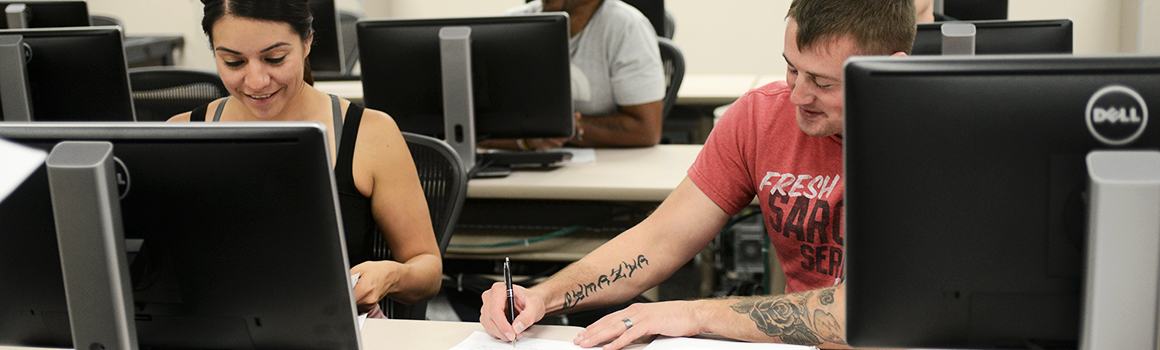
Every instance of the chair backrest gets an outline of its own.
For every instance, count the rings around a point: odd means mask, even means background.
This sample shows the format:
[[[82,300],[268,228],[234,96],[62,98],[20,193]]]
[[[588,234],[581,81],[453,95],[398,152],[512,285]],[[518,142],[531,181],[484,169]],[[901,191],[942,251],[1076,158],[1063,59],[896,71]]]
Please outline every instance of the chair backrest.
[[[667,9],[664,13],[664,33],[658,33],[658,35],[667,39],[672,39],[675,32],[675,20],[671,13]]]
[[[122,28],[122,31],[124,31],[124,26],[121,20],[115,17],[102,15],[90,15],[90,21],[91,25],[96,26],[118,26]]]
[[[359,57],[357,34],[357,30],[355,25],[360,18],[360,16],[352,12],[339,10],[339,26],[342,37],[342,48],[344,52],[346,70],[345,75],[349,76],[353,75],[351,71],[357,62]]]
[[[450,145],[441,140],[418,134],[402,132],[409,147],[428,206],[441,257],[445,253],[465,199],[468,178],[465,166]],[[426,302],[407,305],[386,299],[379,303],[386,314],[392,319],[414,319],[421,320],[426,318]],[[389,251],[384,238],[380,235],[373,236],[372,259],[379,260],[390,259]]]
[[[659,36],[657,39],[665,75],[666,85],[666,92],[663,101],[663,115],[667,118],[676,101],[678,91],[682,82],[685,69],[685,63],[683,55],[678,46],[673,41]]]
[[[229,93],[216,72],[204,70],[180,67],[166,66],[162,67],[154,67],[134,68],[129,70],[129,75],[137,121],[165,121],[174,115],[188,111],[222,97],[228,96]]]

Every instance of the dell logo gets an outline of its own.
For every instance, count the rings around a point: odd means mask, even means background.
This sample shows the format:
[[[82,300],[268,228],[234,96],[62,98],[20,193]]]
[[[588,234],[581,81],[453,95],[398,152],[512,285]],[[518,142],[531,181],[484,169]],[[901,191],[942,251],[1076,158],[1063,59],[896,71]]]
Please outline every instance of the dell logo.
[[[1120,85],[1105,86],[1092,95],[1088,102],[1085,115],[1088,129],[1096,139],[1105,144],[1114,146],[1127,144],[1133,141],[1141,135],[1145,129],[1148,119],[1148,112],[1146,103],[1138,93],[1130,88]]]
[[[124,163],[118,158],[114,157],[114,180],[116,184],[119,195],[119,199],[124,200],[128,193],[130,188],[130,178],[128,169]]]

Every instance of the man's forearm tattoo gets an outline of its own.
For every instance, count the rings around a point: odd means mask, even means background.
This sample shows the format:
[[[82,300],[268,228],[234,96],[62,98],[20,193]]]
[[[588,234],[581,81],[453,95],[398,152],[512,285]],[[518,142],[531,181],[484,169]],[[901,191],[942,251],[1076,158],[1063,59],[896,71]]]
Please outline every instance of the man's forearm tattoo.
[[[814,291],[801,294],[782,295],[763,298],[745,299],[731,306],[734,311],[741,314],[748,314],[762,332],[785,343],[805,345],[819,345],[826,341],[837,343],[843,343],[841,326],[832,314],[819,308],[810,312],[807,301],[815,296]],[[818,293],[819,304],[828,305],[833,303],[833,290],[827,289]]]
[[[632,277],[637,270],[650,264],[644,255],[639,255],[636,259],[622,262],[611,270],[608,274],[602,274],[593,282],[586,284],[578,284],[576,289],[565,293],[564,298],[564,302],[562,308],[567,309],[575,306],[591,295],[615,282]]]

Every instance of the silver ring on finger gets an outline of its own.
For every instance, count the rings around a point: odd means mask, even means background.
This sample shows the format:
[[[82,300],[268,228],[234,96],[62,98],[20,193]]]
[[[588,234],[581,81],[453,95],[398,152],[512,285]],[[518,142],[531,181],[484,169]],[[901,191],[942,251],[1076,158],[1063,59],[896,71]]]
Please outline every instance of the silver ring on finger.
[[[631,328],[633,327],[633,323],[632,322],[629,318],[625,318],[622,320],[626,327],[626,330]]]

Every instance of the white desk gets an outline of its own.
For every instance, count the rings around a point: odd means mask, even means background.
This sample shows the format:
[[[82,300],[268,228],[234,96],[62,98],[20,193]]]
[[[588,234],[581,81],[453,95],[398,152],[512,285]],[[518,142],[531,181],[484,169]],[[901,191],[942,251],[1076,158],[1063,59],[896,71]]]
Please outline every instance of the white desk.
[[[467,198],[628,201],[642,201],[661,202],[679,184],[700,151],[702,145],[658,145],[654,147],[615,149],[596,149],[596,162],[584,163],[569,163],[552,170],[517,170],[505,178],[473,179],[468,182]]]
[[[526,217],[536,220],[545,219],[562,226],[585,223],[592,214],[584,209],[600,211],[610,203],[614,206],[634,204],[649,212],[668,196],[682,180],[701,149],[701,145],[659,145],[654,147],[596,150],[596,161],[589,163],[569,163],[551,170],[517,170],[505,178],[473,179],[468,182],[467,201],[459,224],[495,225],[495,228],[457,229],[450,242],[446,257],[489,260],[502,259],[510,256],[513,260],[570,262],[580,259],[620,232],[582,232],[526,245],[489,248],[461,248],[465,245],[485,245],[517,241],[536,237],[548,231],[524,228],[535,225],[510,221],[511,212],[530,214],[516,214],[516,220]],[[578,201],[592,204],[577,210],[573,205]]]
[[[714,74],[710,75],[685,75],[679,90],[676,104],[681,105],[720,105],[730,103],[752,88],[758,76],[750,74]],[[364,96],[361,81],[354,80],[346,81],[317,81],[314,86],[321,91],[362,104]]]
[[[768,74],[766,75],[759,75],[752,88],[755,88],[763,86],[776,81],[784,81],[786,78],[784,74]]]
[[[363,327],[361,334],[364,349],[369,350],[388,349],[429,350],[446,350],[458,344],[474,331],[483,331],[483,327],[477,322],[456,322],[376,319],[368,319]],[[571,342],[582,328],[570,326],[534,325],[525,332],[525,337],[566,341]],[[15,350],[48,349],[43,348],[0,346],[0,350]],[[624,349],[641,349],[648,344],[639,343],[630,345]]]
[[[734,101],[752,88],[757,78],[754,74],[713,74],[711,75],[685,75],[677,94],[677,104],[684,105],[707,105],[712,106],[728,104]]]

